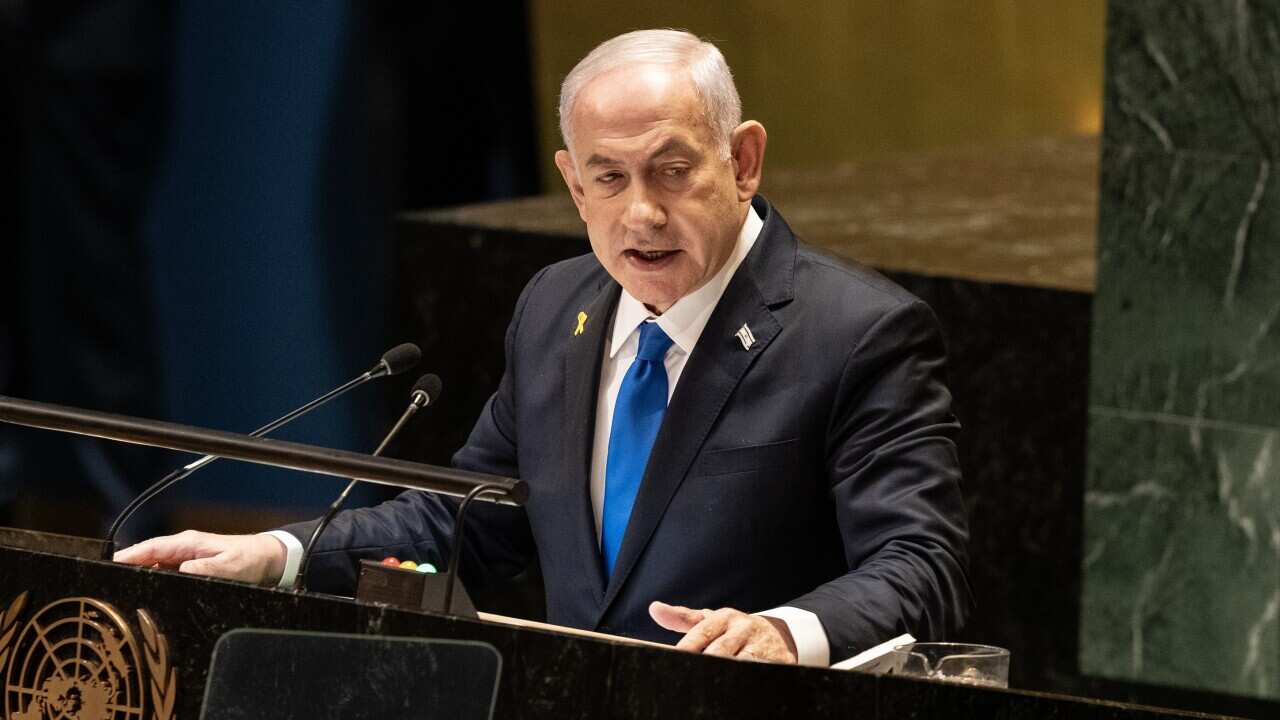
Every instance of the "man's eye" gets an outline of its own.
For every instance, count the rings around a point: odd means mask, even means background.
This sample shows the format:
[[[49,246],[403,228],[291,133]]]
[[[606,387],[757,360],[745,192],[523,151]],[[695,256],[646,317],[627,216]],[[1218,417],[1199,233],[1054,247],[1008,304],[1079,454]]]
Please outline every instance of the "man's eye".
[[[597,182],[603,184],[609,184],[614,182],[621,178],[620,173],[607,173],[596,178]]]
[[[689,168],[681,166],[664,168],[663,172],[665,176],[676,178],[683,177],[688,174]]]

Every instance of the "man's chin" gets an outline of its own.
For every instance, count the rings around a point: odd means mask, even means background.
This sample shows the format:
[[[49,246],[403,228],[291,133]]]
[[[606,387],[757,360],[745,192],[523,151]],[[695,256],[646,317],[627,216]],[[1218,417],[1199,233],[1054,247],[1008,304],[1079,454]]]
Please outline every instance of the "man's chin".
[[[669,289],[656,289],[651,286],[635,287],[634,283],[632,287],[624,286],[633,297],[644,305],[652,312],[659,315],[668,309],[679,299],[680,295]]]

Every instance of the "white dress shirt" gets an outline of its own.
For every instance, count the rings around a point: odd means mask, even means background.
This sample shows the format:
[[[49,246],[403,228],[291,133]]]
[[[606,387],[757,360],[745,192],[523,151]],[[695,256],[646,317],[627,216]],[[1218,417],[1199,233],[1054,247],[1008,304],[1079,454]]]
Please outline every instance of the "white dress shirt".
[[[673,393],[685,366],[708,321],[734,274],[755,243],[764,224],[754,209],[749,207],[733,251],[723,267],[703,286],[681,298],[660,316],[656,316],[624,289],[613,318],[602,366],[596,410],[595,429],[590,472],[590,493],[595,522],[597,544],[601,537],[601,521],[604,502],[609,439],[616,400],[623,380],[638,352],[640,325],[648,321],[655,322],[673,342],[664,359],[668,380],[668,402]],[[795,642],[799,664],[826,667],[829,663],[829,645],[821,622],[814,613],[794,607],[785,606],[756,613],[782,620],[787,626]],[[715,577],[707,577],[706,582],[715,582]]]
[[[668,380],[668,403],[687,361],[730,280],[758,238],[764,222],[750,206],[733,251],[723,267],[702,287],[681,298],[664,313],[657,317],[624,289],[612,321],[610,336],[602,362],[590,474],[590,493],[596,528],[597,544],[600,539],[609,439],[616,400],[624,377],[636,357],[639,341],[639,326],[646,321],[654,321],[674,341],[664,359]],[[810,611],[788,606],[784,606],[756,613],[783,621],[789,629],[796,646],[798,662],[803,665],[827,667],[829,663],[829,646],[824,629],[818,617]],[[287,561],[279,587],[293,587],[303,547],[297,539],[284,531],[270,531],[287,549]],[[715,577],[707,577],[704,582],[715,582]]]

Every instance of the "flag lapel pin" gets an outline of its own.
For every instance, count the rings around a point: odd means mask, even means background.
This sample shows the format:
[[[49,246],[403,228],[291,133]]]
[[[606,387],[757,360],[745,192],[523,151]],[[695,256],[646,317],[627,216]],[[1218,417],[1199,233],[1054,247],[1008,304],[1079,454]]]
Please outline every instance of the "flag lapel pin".
[[[740,328],[739,328],[735,335],[741,343],[744,350],[749,350],[756,341],[755,337],[747,324],[745,324]]]

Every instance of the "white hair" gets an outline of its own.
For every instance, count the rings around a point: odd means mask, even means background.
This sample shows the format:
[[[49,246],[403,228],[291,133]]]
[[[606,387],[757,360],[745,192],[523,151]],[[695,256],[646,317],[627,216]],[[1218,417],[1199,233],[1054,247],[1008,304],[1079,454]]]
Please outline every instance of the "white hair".
[[[566,147],[572,150],[572,111],[581,89],[598,77],[624,66],[646,64],[652,64],[680,67],[686,69],[703,106],[707,121],[724,157],[729,157],[732,131],[741,123],[741,102],[728,65],[717,47],[688,32],[670,29],[632,31],[613,38],[597,46],[570,71],[562,83],[559,104],[560,128]]]

